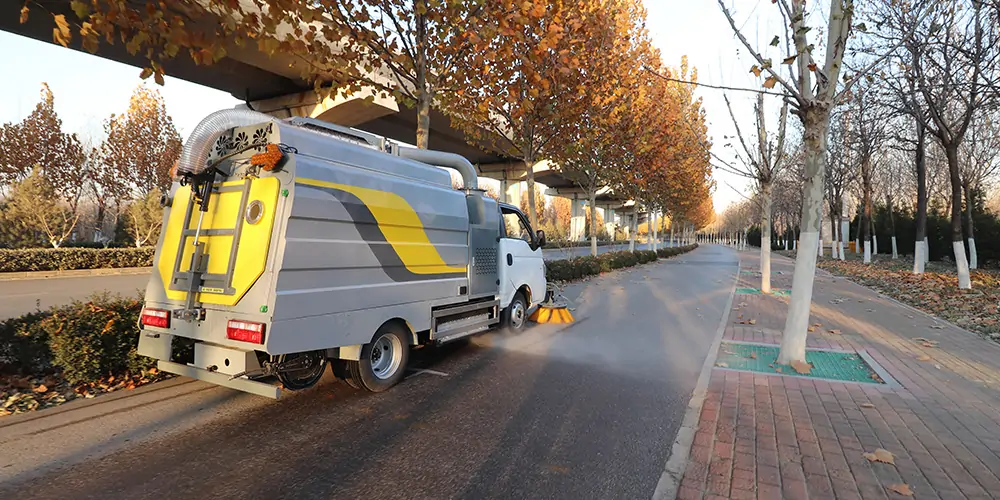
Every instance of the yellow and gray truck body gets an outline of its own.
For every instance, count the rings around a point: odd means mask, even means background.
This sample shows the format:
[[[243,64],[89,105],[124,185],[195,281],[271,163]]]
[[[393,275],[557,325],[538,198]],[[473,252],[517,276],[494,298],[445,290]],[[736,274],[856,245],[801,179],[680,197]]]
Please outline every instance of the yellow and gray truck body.
[[[365,132],[304,118],[284,120],[245,110],[223,110],[204,119],[186,144],[171,191],[163,197],[164,219],[142,313],[139,353],[158,359],[160,369],[277,399],[282,388],[298,389],[313,385],[331,361],[336,374],[355,386],[380,392],[401,380],[410,346],[457,339],[498,326],[503,318],[510,327],[522,328],[528,309],[543,300],[546,286],[540,248],[545,234],[533,232],[518,210],[484,196],[471,163],[458,155],[403,147]],[[450,173],[439,166],[458,170],[463,178],[463,190],[453,188]],[[181,353],[182,338],[193,352]]]

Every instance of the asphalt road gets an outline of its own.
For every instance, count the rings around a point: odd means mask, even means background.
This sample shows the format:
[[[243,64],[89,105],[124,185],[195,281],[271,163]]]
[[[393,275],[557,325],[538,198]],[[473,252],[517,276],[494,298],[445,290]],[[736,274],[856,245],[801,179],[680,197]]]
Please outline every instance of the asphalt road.
[[[74,300],[83,300],[96,292],[107,291],[115,294],[132,295],[145,290],[149,278],[148,274],[142,275],[103,276],[0,281],[0,320],[21,315],[40,309],[44,310],[55,305],[69,304]],[[549,249],[543,251],[545,259],[562,259],[590,254],[590,247],[574,247],[562,249]],[[598,246],[600,254],[612,250],[624,250],[628,248],[626,243],[613,246]],[[649,249],[650,245],[636,244],[639,249]]]
[[[187,379],[173,379],[129,394],[116,394],[58,408],[54,412],[4,418],[0,428],[0,498],[34,499],[251,498],[374,498],[385,499],[500,498],[636,499],[651,498],[733,288],[737,256],[728,248],[709,245],[683,256],[607,275],[567,288],[578,321],[571,325],[536,325],[518,335],[494,333],[479,336],[466,346],[416,351],[416,372],[385,394],[367,394],[329,377],[315,387],[276,402]]]

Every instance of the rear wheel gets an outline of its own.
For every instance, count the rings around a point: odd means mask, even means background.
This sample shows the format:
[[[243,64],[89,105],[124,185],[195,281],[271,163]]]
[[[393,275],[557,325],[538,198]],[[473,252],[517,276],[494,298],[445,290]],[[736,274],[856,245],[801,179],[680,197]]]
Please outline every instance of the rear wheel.
[[[300,390],[308,388],[316,384],[324,374],[327,364],[327,359],[324,351],[311,351],[278,356],[278,363],[293,367],[291,369],[279,371],[277,375],[280,382],[287,388],[291,390]]]
[[[515,333],[524,330],[528,317],[527,310],[527,302],[522,291],[517,291],[509,306],[504,311],[502,317],[502,324],[508,330]]]
[[[409,355],[409,348],[406,329],[399,324],[391,323],[382,326],[375,335],[371,343],[366,344],[362,347],[360,361],[346,361],[350,384],[374,392],[381,392],[387,390],[397,384],[403,378]]]

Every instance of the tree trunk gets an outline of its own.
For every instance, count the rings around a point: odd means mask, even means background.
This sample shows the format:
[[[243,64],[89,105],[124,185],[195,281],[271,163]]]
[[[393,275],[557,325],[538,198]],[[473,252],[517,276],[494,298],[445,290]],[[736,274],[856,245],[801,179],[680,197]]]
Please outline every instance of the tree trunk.
[[[875,226],[873,217],[870,217],[869,220],[870,227],[870,231],[872,236],[872,254],[877,256],[878,252],[878,247],[877,234]]]
[[[832,206],[830,211],[831,231],[831,258],[835,259],[839,258],[838,249],[837,220],[835,205],[835,201]]]
[[[896,235],[896,231],[894,217],[894,213],[892,203],[892,197],[888,195],[886,196],[887,208],[889,217],[890,225],[890,233],[892,249],[892,259],[898,259],[898,253]]]
[[[637,209],[633,209],[633,213],[631,215],[629,223],[630,224],[629,237],[629,252],[635,252],[635,244],[636,234],[638,226],[637,219],[638,214]]]
[[[674,221],[671,217],[670,230],[670,245],[668,246],[672,247],[676,246],[674,242],[674,236],[675,238],[674,231]]]
[[[837,194],[836,204],[838,208],[838,215],[837,219],[836,230],[838,237],[838,247],[839,259],[843,261],[846,260],[844,240],[843,222],[842,220],[844,209],[843,194]]]
[[[420,149],[428,149],[429,145],[430,113],[432,98],[432,93],[427,84],[427,16],[418,12],[415,16],[416,32],[416,67],[417,117],[416,146]]]
[[[598,254],[597,235],[596,200],[596,189],[590,189],[588,194],[589,196],[590,208],[589,206],[590,214],[590,229],[591,251],[591,255],[596,257]]]
[[[978,269],[978,259],[975,244],[975,239],[973,213],[973,202],[971,186],[967,179],[964,183],[965,200],[967,219],[967,233],[966,235],[968,244],[969,258],[969,265],[970,269]]]
[[[772,189],[769,182],[761,183],[761,187],[763,200],[763,211],[761,219],[761,246],[760,250],[761,270],[761,293],[771,293],[770,272],[770,257],[771,247],[770,243],[771,229],[772,193]]]
[[[925,147],[926,131],[918,119],[916,132],[917,140],[915,158],[915,165],[917,181],[917,207],[914,264],[913,274],[924,274],[925,265],[929,257],[929,250],[927,244],[927,233],[926,229],[927,215],[926,161],[924,147]]]
[[[653,211],[652,215],[653,219],[653,232],[652,230],[653,238],[653,245],[652,250],[654,251],[658,250],[658,236],[659,222],[656,211]]]
[[[803,110],[805,154],[805,177],[801,218],[801,239],[806,251],[797,253],[794,271],[791,298],[778,359],[778,363],[789,364],[794,361],[805,362],[805,352],[817,258],[816,253],[811,251],[819,242],[824,192],[827,135],[829,123],[829,110],[815,107]]]
[[[526,170],[526,183],[528,200],[529,220],[533,230],[538,229],[538,224],[535,199],[535,180],[533,168],[534,164],[534,159],[533,155],[530,155],[525,158]]]
[[[968,263],[964,247],[962,227],[962,188],[959,169],[958,154],[958,145],[954,144],[946,148],[952,190],[951,201],[951,238],[958,275],[960,289],[971,289],[971,282]]]

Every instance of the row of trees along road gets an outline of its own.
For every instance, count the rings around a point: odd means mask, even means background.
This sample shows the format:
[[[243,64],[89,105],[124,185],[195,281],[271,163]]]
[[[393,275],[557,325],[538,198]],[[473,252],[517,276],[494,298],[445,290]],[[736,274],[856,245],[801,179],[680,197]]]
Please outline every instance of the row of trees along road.
[[[170,169],[180,154],[181,139],[166,111],[163,101],[157,90],[138,85],[124,113],[110,116],[104,123],[105,136],[101,144],[91,145],[89,140],[63,131],[62,122],[55,111],[53,92],[43,83],[40,100],[31,113],[20,122],[3,124],[0,133],[0,248],[16,248],[38,246],[60,247],[73,242],[73,235],[86,235],[93,241],[110,244],[124,231],[135,246],[149,245],[157,239],[161,222],[160,193],[170,185]]]
[[[710,192],[712,188],[704,111],[690,88],[663,78],[697,79],[684,61],[679,70],[666,68],[649,42],[641,0],[547,1],[479,0],[448,2],[437,0],[345,0],[336,2],[181,0],[140,5],[117,2],[72,2],[74,15],[54,14],[54,40],[61,44],[79,43],[93,53],[103,44],[123,40],[131,54],[147,54],[148,65],[140,74],[162,83],[165,61],[188,56],[197,64],[213,64],[226,56],[227,48],[252,46],[268,54],[295,54],[295,67],[320,95],[366,91],[397,98],[417,113],[416,146],[426,148],[429,143],[431,106],[441,109],[473,144],[486,145],[525,164],[528,214],[534,227],[539,227],[532,166],[543,160],[553,160],[590,195],[592,220],[597,190],[610,186],[620,195],[635,197],[649,210],[660,210],[691,229],[705,226],[711,219]],[[21,16],[50,15],[37,0],[27,0]],[[217,16],[219,23],[190,23],[185,20]],[[596,253],[596,225],[592,224],[590,235]]]
[[[766,49],[757,48],[740,30],[736,16],[723,0],[717,0],[734,33],[754,59],[751,72],[763,80],[757,107],[757,131],[746,136],[737,128],[737,164],[716,165],[754,180],[755,194],[725,212],[712,230],[744,234],[757,214],[762,230],[762,263],[766,271],[772,219],[781,221],[784,235],[797,228],[799,232],[791,301],[778,362],[803,361],[817,255],[823,253],[819,235],[825,204],[831,219],[834,257],[845,258],[840,215],[848,198],[860,200],[856,233],[867,264],[876,250],[874,216],[881,199],[888,216],[894,258],[899,255],[896,243],[896,211],[915,212],[914,273],[922,273],[927,257],[928,206],[941,199],[940,207],[950,213],[949,235],[960,288],[971,288],[969,267],[977,267],[973,209],[982,205],[982,195],[994,178],[1000,162],[997,98],[1000,73],[1000,3],[974,0],[880,0],[856,4],[850,0],[831,0],[807,6],[805,0],[776,0],[773,14],[781,19],[786,31],[775,35]],[[769,135],[764,127],[763,94],[775,94],[783,102],[777,135]],[[798,141],[784,141],[785,105],[797,119]],[[801,197],[785,199],[777,214],[771,212],[772,185]],[[788,214],[797,203],[798,217]],[[768,288],[765,271],[761,288]],[[966,223],[963,245],[963,207]]]

